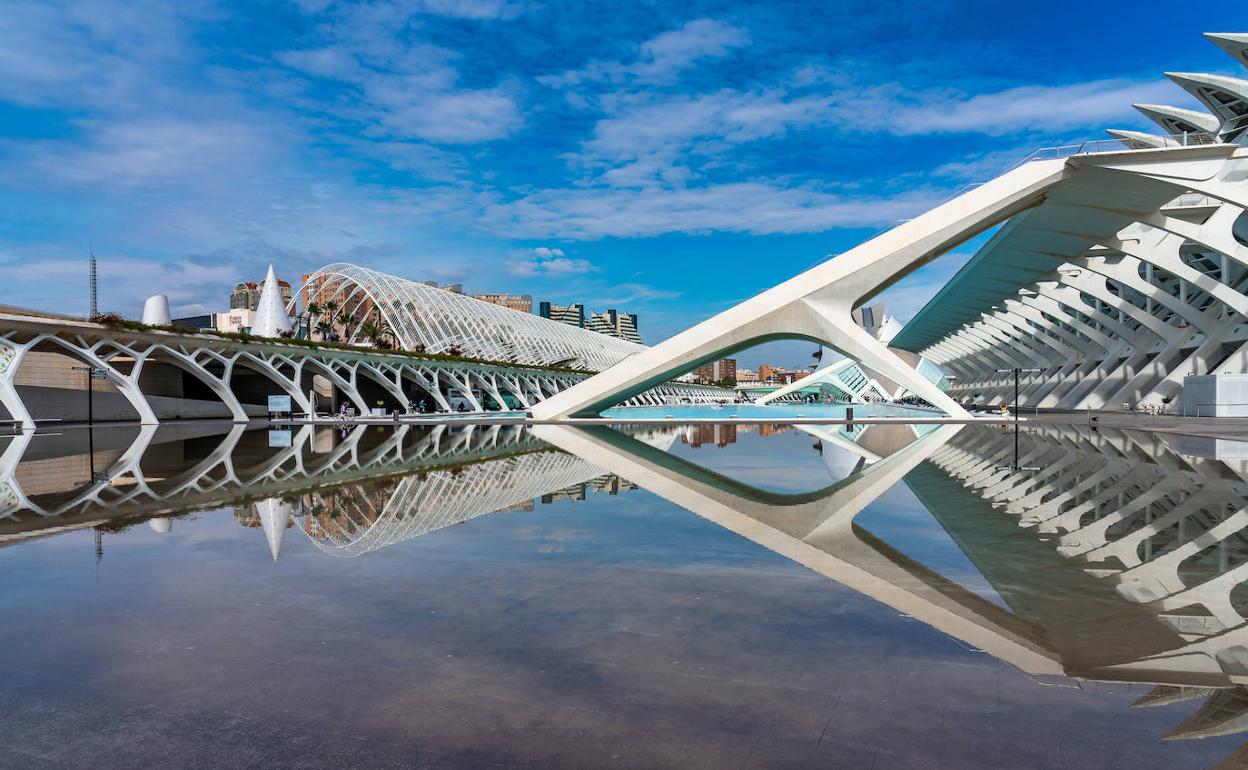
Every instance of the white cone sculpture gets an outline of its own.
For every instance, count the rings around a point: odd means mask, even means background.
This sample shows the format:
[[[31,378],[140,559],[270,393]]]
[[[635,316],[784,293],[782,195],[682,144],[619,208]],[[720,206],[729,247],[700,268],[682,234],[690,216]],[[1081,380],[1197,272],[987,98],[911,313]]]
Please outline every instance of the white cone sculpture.
[[[269,498],[256,503],[256,509],[268,542],[273,561],[277,561],[286,529],[293,511],[293,506],[277,498]]]
[[[264,337],[279,337],[281,332],[290,332],[292,327],[290,318],[287,314],[273,266],[270,263],[252,323],[252,335]]]
[[[148,298],[145,302],[143,311],[142,322],[148,325],[168,325],[172,323],[168,297],[164,294],[157,294]]]

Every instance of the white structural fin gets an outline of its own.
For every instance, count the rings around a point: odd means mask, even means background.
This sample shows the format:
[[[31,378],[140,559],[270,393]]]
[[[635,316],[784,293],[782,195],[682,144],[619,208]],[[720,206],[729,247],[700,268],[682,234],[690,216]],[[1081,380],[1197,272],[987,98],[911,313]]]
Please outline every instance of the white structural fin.
[[[256,502],[256,509],[269,546],[273,561],[277,561],[287,526],[291,520],[292,506],[275,497]]]
[[[1210,74],[1167,72],[1166,76],[1194,96],[1222,122],[1220,137],[1225,141],[1234,141],[1245,129],[1244,119],[1248,114],[1248,81],[1242,79]]]
[[[292,325],[283,302],[273,266],[270,264],[256,309],[252,327],[252,333],[257,336],[268,337],[278,337],[280,332],[291,332]]]
[[[1212,42],[1234,58],[1239,64],[1248,67],[1248,33],[1205,33],[1205,38]]]
[[[1138,103],[1133,105],[1137,110],[1160,126],[1167,135],[1191,134],[1196,133],[1214,135],[1220,130],[1221,122],[1210,114],[1188,109],[1164,105]]]
[[[168,325],[172,322],[168,297],[164,294],[157,294],[147,298],[144,304],[142,323],[150,325]]]
[[[1121,141],[1130,149],[1158,149],[1177,144],[1174,140],[1169,138],[1132,130],[1106,129],[1108,134]]]

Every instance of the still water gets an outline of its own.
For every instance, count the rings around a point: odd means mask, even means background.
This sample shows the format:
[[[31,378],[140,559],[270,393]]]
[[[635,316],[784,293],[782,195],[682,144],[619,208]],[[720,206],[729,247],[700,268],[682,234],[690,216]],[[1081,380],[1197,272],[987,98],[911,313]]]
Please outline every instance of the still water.
[[[118,428],[81,431],[0,438],[0,767],[464,767],[1227,768],[1248,766],[1248,483],[1239,445],[1197,438],[1061,425],[988,425],[558,427],[472,426],[259,429],[188,423],[156,429]]]

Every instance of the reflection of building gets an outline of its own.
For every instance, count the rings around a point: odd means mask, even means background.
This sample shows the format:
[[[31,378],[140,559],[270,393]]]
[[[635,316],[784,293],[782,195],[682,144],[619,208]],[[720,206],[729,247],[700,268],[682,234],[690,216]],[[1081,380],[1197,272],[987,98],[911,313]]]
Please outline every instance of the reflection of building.
[[[698,368],[695,372],[695,380],[704,383],[716,383],[726,381],[737,382],[737,372],[735,359],[725,358]]]
[[[606,474],[585,482],[549,492],[540,496],[541,504],[549,504],[559,500],[583,501],[587,499],[587,493],[591,489],[596,493],[604,493],[610,495],[617,495],[621,492],[626,492],[638,488],[636,485],[614,474]],[[531,502],[527,510],[533,510]]]
[[[577,501],[582,501],[586,499],[587,493],[587,484],[582,483],[559,489],[540,495],[541,504],[549,504],[562,499]]]
[[[251,281],[237,283],[231,293],[229,308],[233,310],[243,309],[252,311],[256,310],[264,285],[264,281],[258,282]],[[279,287],[281,297],[284,305],[289,305],[292,295],[292,287],[287,281],[279,279],[277,282]]]
[[[737,426],[732,424],[699,424],[686,427],[681,434],[681,441],[694,448],[698,448],[705,444],[713,444],[719,447],[723,447],[736,442],[737,438]]]
[[[595,479],[591,482],[596,493],[605,493],[609,495],[617,495],[621,492],[625,492],[640,488],[636,485],[614,474],[608,474]]]

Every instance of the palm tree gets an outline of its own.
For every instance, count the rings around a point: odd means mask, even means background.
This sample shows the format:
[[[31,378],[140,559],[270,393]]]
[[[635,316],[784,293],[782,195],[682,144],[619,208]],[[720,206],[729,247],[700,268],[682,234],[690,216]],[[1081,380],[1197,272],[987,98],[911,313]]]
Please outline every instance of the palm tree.
[[[342,327],[342,337],[344,341],[349,341],[351,337],[351,328],[356,324],[356,317],[347,312],[343,311],[337,318],[338,322]]]
[[[332,325],[328,321],[322,320],[316,324],[315,328],[320,334],[323,341],[333,329]]]
[[[376,321],[372,320],[368,320],[361,324],[358,331],[361,336],[367,339],[372,343],[374,347],[381,347],[382,338],[390,333],[389,325],[383,320]]]

